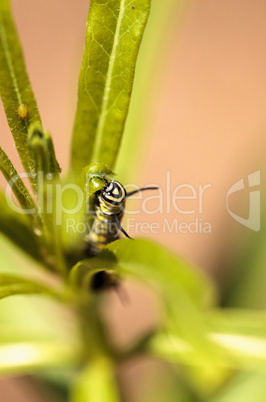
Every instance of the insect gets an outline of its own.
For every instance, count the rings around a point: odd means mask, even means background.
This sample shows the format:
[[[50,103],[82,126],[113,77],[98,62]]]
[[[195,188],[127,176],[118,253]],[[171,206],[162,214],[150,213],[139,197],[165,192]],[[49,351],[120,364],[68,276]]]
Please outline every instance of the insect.
[[[96,255],[103,249],[105,245],[118,239],[120,230],[127,238],[131,238],[122,227],[121,222],[124,212],[126,199],[134,194],[142,191],[158,189],[158,187],[146,187],[127,193],[125,188],[120,182],[111,180],[109,183],[106,179],[105,184],[103,188],[95,192],[95,218],[91,229],[85,240],[88,245],[88,250],[90,255]]]

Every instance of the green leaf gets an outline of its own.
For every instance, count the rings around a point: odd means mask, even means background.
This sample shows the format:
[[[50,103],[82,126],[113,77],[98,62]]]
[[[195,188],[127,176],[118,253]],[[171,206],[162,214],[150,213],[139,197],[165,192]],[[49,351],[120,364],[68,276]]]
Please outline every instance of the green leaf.
[[[253,397],[256,402],[265,402],[266,398],[266,390],[265,373],[243,372],[234,377],[230,382],[223,387],[217,395],[209,400],[209,402],[250,402]]]
[[[106,269],[113,269],[119,273],[122,278],[130,276],[153,286],[162,293],[168,294],[172,288],[176,294],[187,294],[188,296],[195,305],[204,306],[213,302],[214,290],[209,280],[198,271],[194,269],[185,261],[175,255],[160,245],[145,239],[138,239],[132,240],[122,239],[113,242],[106,246],[104,250],[96,257],[81,261],[73,268],[70,277],[74,283],[81,285],[83,280],[86,280],[86,274],[90,275],[93,270]]]
[[[163,330],[164,347],[168,351],[167,360],[173,361],[175,355],[177,363],[194,367],[189,374],[194,384],[204,395],[214,390],[222,384],[228,374],[229,369],[222,366],[223,352],[220,347],[209,335],[209,328],[205,316],[205,308],[213,304],[214,291],[210,281],[193,268],[186,262],[161,246],[157,245],[150,241],[137,239],[138,240],[119,240],[108,245],[98,258],[104,258],[109,252],[117,260],[113,267],[122,276],[132,276],[151,285],[157,292],[159,299],[164,310],[161,326]]]
[[[266,367],[266,313],[261,311],[242,310],[234,309],[221,309],[219,310],[210,312],[207,316],[207,322],[209,329],[209,337],[214,343],[220,347],[224,356],[227,356],[228,364],[235,368],[239,369],[265,371]]]
[[[49,179],[49,175],[54,178],[58,176],[61,171],[58,163],[56,159],[53,143],[52,139],[48,131],[43,132],[42,127],[38,124],[30,125],[28,143],[32,158],[35,162],[36,166],[36,173],[42,172],[45,179]]]
[[[118,265],[118,270],[122,275],[129,275],[151,284],[155,284],[156,288],[162,289],[167,294],[169,290],[174,288],[177,293],[180,289],[188,295],[195,304],[202,306],[213,302],[214,290],[209,280],[184,260],[166,249],[162,246],[146,239],[136,239],[132,240],[123,239],[110,243],[98,257],[103,258],[108,257],[108,251],[112,253],[112,258],[115,257]]]
[[[0,191],[0,232],[7,236],[9,239],[34,258],[39,261],[43,259],[39,252],[39,249],[36,236],[34,234],[33,229],[26,215],[22,215],[14,210],[15,206],[13,202],[9,199],[10,205],[7,204],[7,199],[4,193]]]
[[[213,310],[204,315],[206,327],[206,340],[211,342],[214,348],[210,352],[210,357],[213,361],[212,370],[212,375],[218,377],[222,375],[224,370],[230,374],[231,370],[252,370],[258,372],[265,372],[266,366],[266,314],[263,312],[239,310],[222,309],[218,310]],[[147,351],[156,356],[167,360],[173,363],[178,363],[182,362],[190,366],[198,367],[198,369],[202,369],[201,362],[198,358],[198,352],[201,348],[200,343],[196,351],[192,342],[187,339],[182,338],[178,332],[174,332],[158,331],[150,340]],[[199,378],[203,373],[198,373]]]
[[[64,367],[75,364],[81,360],[81,347],[79,327],[74,313],[67,304],[59,303],[56,299],[35,294],[26,296],[20,295],[13,297],[8,297],[0,301],[0,320],[1,324],[0,339],[0,356],[2,350],[4,353],[1,361],[0,374],[18,374],[24,372],[30,372],[39,368],[46,367],[54,367],[55,371],[59,367]],[[30,263],[29,259],[22,262],[19,266],[19,257],[8,254],[6,264],[9,259],[9,266],[2,269],[16,270],[18,272],[21,270],[28,272]],[[49,280],[46,274],[44,280]]]
[[[34,369],[38,369],[48,367],[67,367],[65,366],[76,364],[78,355],[77,350],[68,344],[58,340],[52,341],[53,340],[32,341],[26,342],[7,343],[0,344],[0,374],[20,374],[23,372],[29,373]]]
[[[77,378],[73,388],[72,393],[70,400],[72,402],[118,402],[121,400],[118,391],[118,387],[115,381],[114,376],[114,368],[109,361],[103,358],[92,361],[89,367],[81,373],[79,377]]]
[[[88,290],[94,271],[107,270],[123,278],[131,277],[147,284],[154,290],[164,316],[161,321],[161,325],[165,330],[178,336],[189,348],[189,357],[185,354],[179,354],[179,361],[184,363],[192,358],[197,360],[201,367],[202,375],[208,381],[212,380],[214,387],[223,377],[218,369],[218,373],[213,369],[214,363],[219,362],[219,349],[214,346],[212,340],[206,336],[207,330],[202,309],[212,302],[213,290],[209,281],[185,262],[163,247],[148,240],[139,239],[135,240],[119,240],[111,243],[96,257],[82,261],[75,266],[70,275],[71,282]]]
[[[44,294],[55,298],[60,300],[64,298],[62,294],[49,287],[29,279],[24,278],[20,277],[14,275],[0,274],[0,299],[6,298],[6,297],[14,295],[29,294]]]
[[[77,289],[80,288],[85,288],[86,294],[91,287],[91,280],[93,279],[94,275],[100,272],[104,271],[108,274],[112,274],[113,271],[114,275],[117,270],[116,262],[109,259],[107,260],[105,259],[103,260],[97,257],[96,258],[92,258],[84,260],[79,261],[71,270],[69,277],[70,285]]]
[[[35,170],[34,161],[31,160],[29,153],[27,141],[29,126],[33,123],[41,124],[40,118],[35,99],[28,77],[25,67],[24,60],[20,44],[13,21],[8,0],[1,0],[0,3],[0,92],[8,122],[10,128],[20,157],[24,167],[27,173],[34,174]]]
[[[43,132],[42,127],[37,124],[30,126],[28,143],[31,156],[35,163],[37,175],[37,201],[39,218],[42,223],[41,229],[43,242],[46,244],[49,254],[55,255],[59,252],[60,244],[60,231],[58,227],[56,227],[56,216],[61,207],[59,204],[60,200],[58,198],[58,188],[60,185],[60,168],[56,159],[52,140],[50,134],[47,132]],[[54,266],[59,270],[61,270],[61,257]]]
[[[77,173],[90,162],[102,162],[107,164],[112,168],[116,160],[128,111],[134,75],[136,60],[140,44],[149,13],[150,0],[109,0],[91,0],[90,9],[87,26],[85,49],[79,80],[78,103],[74,127],[72,147],[72,168]]]
[[[32,217],[36,211],[35,203],[34,202],[26,187],[18,174],[12,163],[0,146],[0,169],[7,181],[16,197],[20,204],[23,209],[26,209],[31,212],[28,217]]]

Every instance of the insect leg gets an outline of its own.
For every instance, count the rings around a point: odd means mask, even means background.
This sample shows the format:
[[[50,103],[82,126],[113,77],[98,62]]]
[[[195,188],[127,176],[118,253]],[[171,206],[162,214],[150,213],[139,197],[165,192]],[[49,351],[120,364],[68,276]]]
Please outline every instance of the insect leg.
[[[117,226],[119,229],[127,238],[132,239],[126,232],[122,227],[119,219],[118,216],[114,215],[116,222]]]

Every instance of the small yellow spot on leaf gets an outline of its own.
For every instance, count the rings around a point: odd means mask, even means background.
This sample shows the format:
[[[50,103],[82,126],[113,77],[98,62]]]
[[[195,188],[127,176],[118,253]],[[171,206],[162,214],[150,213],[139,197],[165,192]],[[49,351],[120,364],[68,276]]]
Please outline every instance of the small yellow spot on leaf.
[[[21,119],[25,119],[28,115],[28,110],[26,106],[22,104],[18,107],[18,112],[19,116]]]

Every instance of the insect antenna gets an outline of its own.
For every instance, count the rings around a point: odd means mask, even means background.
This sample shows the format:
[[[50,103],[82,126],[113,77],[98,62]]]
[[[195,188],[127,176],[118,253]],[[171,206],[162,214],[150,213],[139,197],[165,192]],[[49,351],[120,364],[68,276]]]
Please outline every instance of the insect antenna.
[[[157,190],[160,188],[158,187],[146,187],[144,188],[143,188],[129,192],[128,194],[127,192],[126,198],[130,197],[131,196],[136,193],[148,190]],[[117,216],[115,217],[117,226],[119,229],[127,238],[132,239],[126,232],[122,227],[120,221],[118,217]]]
[[[141,188],[137,190],[132,191],[126,194],[128,195],[126,196],[127,198],[139,192],[145,191],[148,190],[157,190],[160,188],[158,187],[144,187],[146,188]]]

